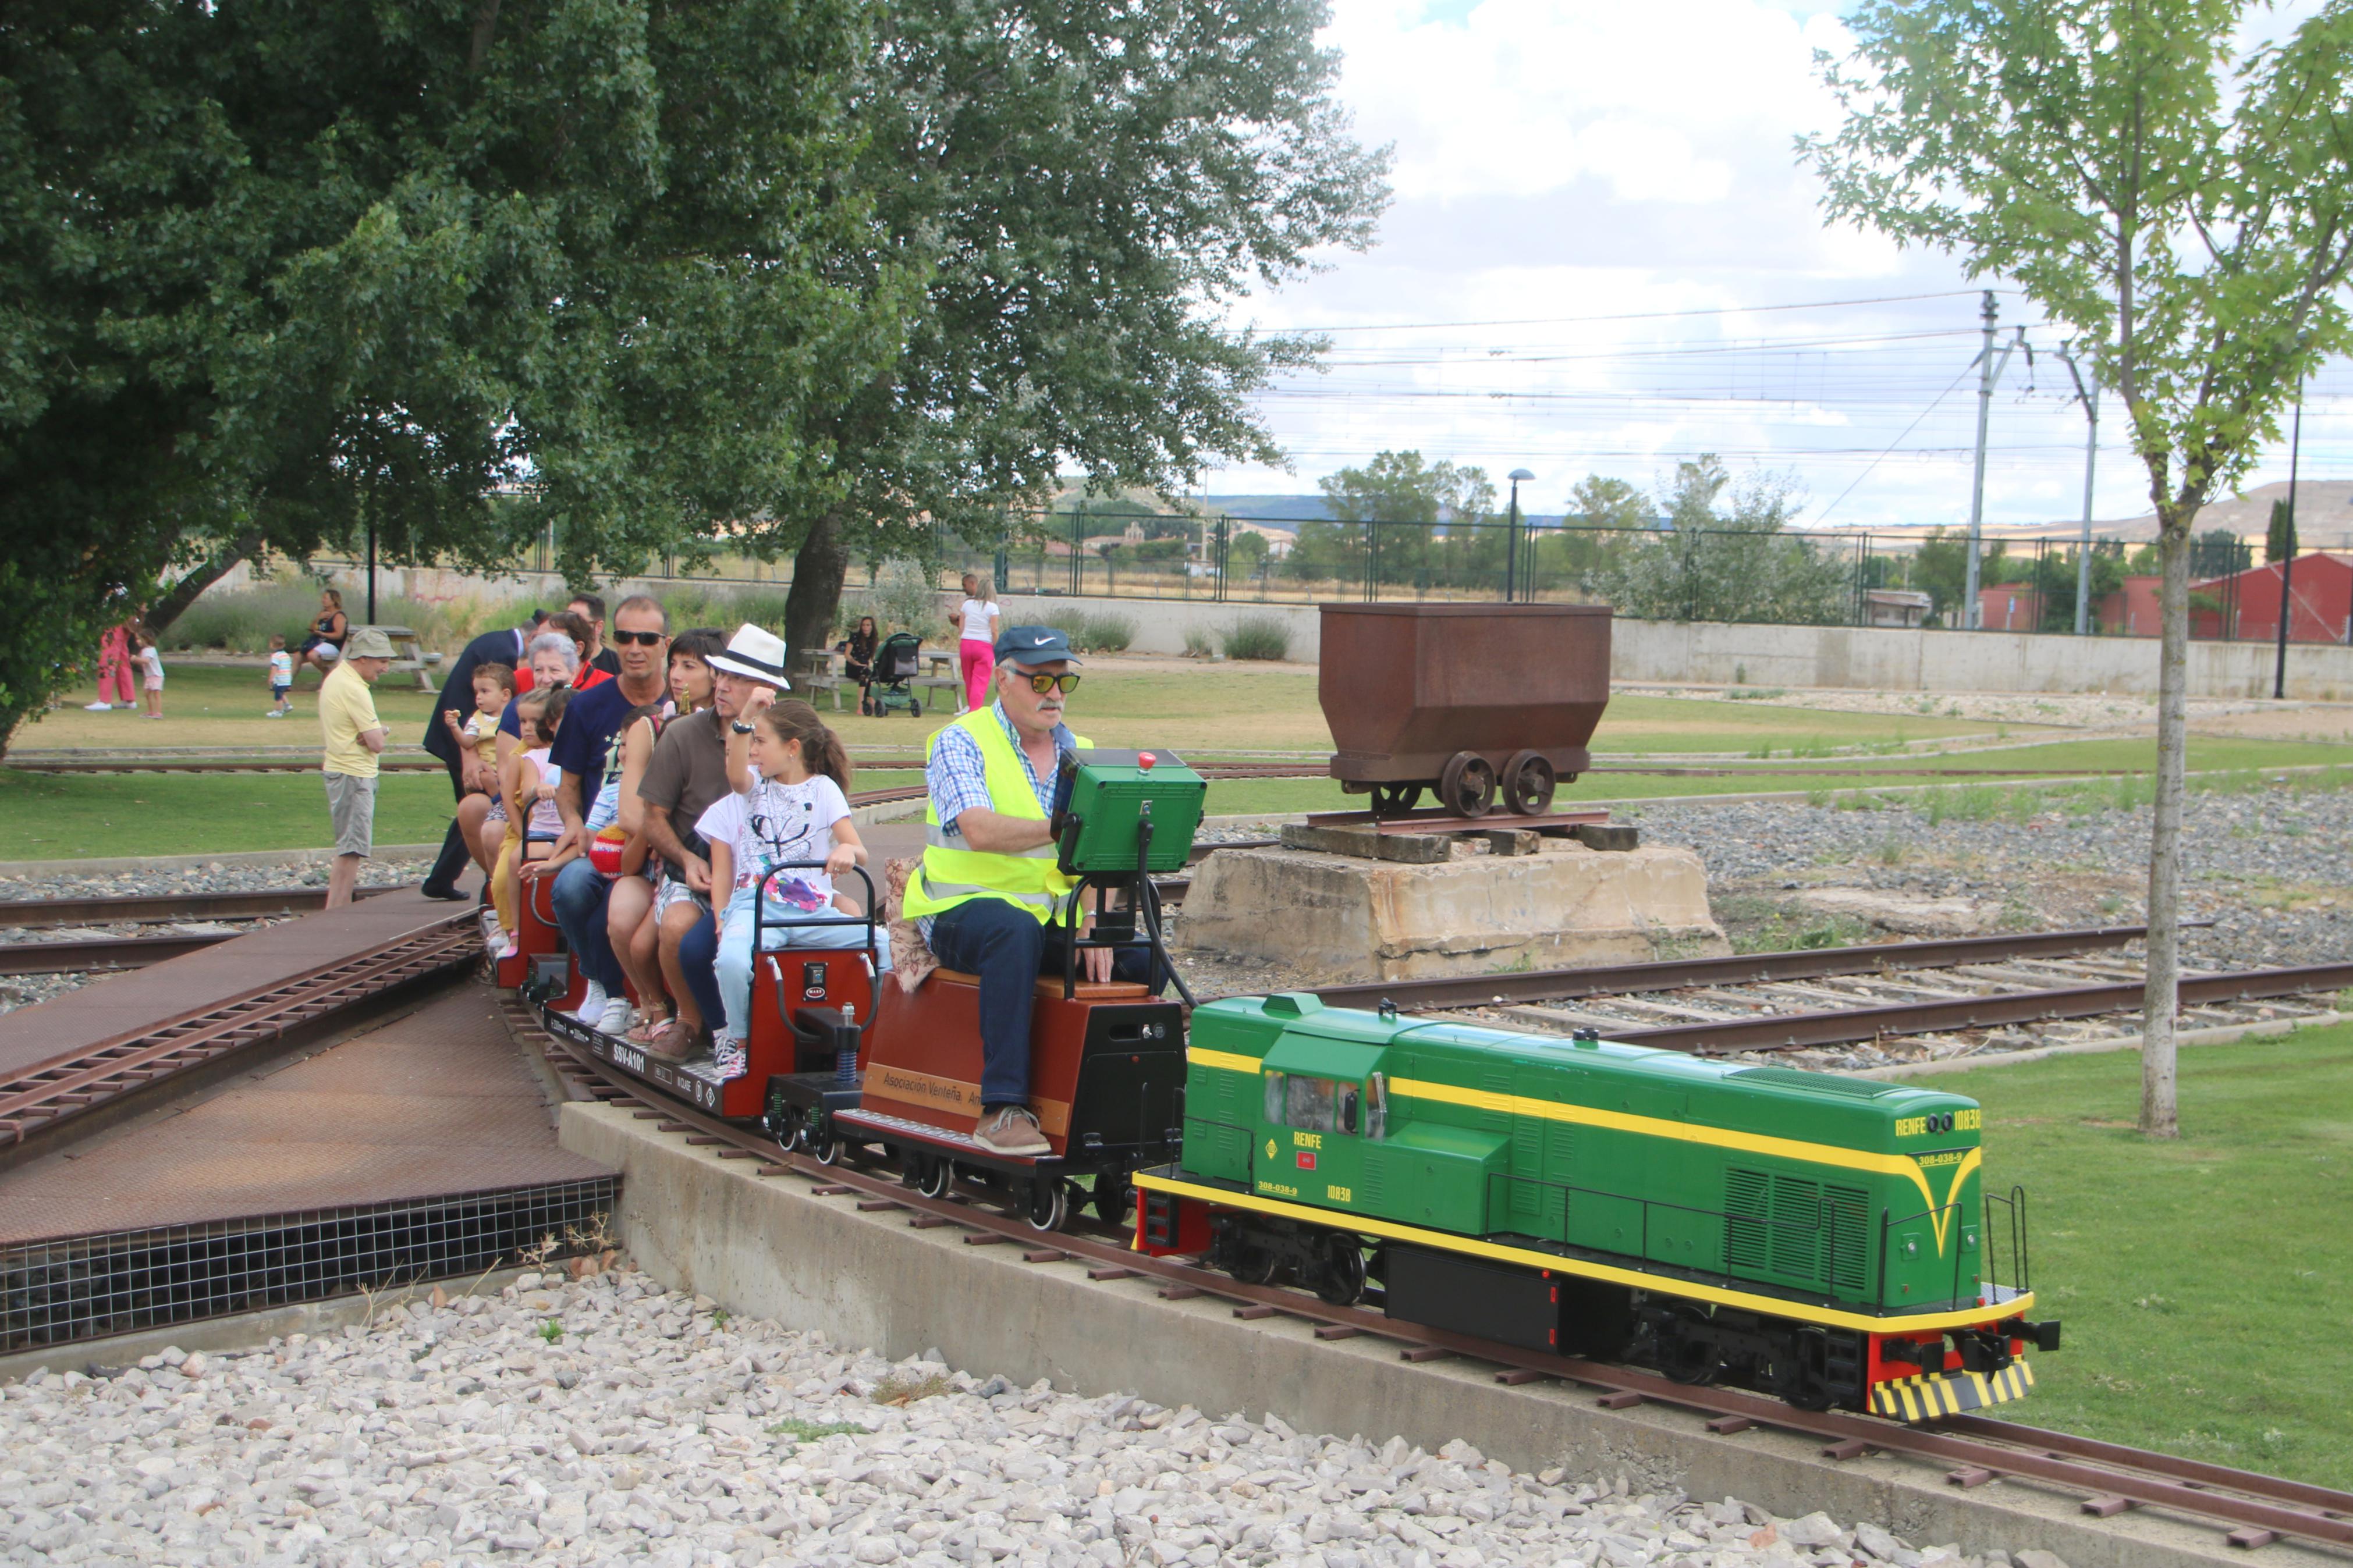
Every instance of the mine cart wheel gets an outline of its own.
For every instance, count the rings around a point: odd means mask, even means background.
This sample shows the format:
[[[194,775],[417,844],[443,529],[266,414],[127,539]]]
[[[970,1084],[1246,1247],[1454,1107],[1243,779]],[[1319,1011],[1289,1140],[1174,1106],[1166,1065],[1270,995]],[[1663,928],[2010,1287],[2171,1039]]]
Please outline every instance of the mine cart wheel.
[[[1361,1239],[1354,1234],[1334,1234],[1326,1238],[1315,1270],[1314,1291],[1321,1300],[1336,1306],[1352,1306],[1362,1295],[1367,1276]]]
[[[1445,765],[1438,786],[1440,805],[1461,817],[1474,818],[1485,815],[1494,804],[1498,785],[1493,766],[1476,754],[1463,752],[1455,753]]]
[[[1377,820],[1404,816],[1419,804],[1425,786],[1419,782],[1377,784],[1372,786],[1372,814]]]
[[[1504,771],[1504,795],[1508,809],[1516,815],[1534,816],[1543,814],[1550,805],[1556,786],[1554,768],[1541,753],[1524,750],[1513,755]]]
[[[846,1152],[844,1142],[837,1136],[828,1136],[814,1142],[811,1151],[815,1159],[822,1165],[831,1166],[840,1163]]]
[[[921,1169],[917,1187],[918,1192],[926,1198],[939,1200],[946,1198],[955,1184],[955,1175],[953,1162],[944,1159],[927,1159]]]
[[[1249,1284],[1262,1285],[1271,1283],[1280,1270],[1281,1260],[1272,1249],[1262,1246],[1250,1245],[1241,1250],[1229,1268],[1229,1273],[1239,1281]]]
[[[1050,1177],[1031,1182],[1023,1201],[1023,1217],[1033,1229],[1049,1233],[1061,1230],[1068,1217],[1068,1193],[1061,1179]]]

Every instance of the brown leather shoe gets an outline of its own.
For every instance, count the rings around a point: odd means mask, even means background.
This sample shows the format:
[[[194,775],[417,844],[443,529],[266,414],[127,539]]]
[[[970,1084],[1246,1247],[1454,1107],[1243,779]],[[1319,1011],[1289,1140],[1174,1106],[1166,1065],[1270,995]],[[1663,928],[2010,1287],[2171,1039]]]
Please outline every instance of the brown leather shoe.
[[[1026,1106],[1006,1106],[985,1113],[972,1136],[988,1152],[1009,1157],[1024,1157],[1050,1153],[1050,1145],[1041,1131],[1035,1116]]]

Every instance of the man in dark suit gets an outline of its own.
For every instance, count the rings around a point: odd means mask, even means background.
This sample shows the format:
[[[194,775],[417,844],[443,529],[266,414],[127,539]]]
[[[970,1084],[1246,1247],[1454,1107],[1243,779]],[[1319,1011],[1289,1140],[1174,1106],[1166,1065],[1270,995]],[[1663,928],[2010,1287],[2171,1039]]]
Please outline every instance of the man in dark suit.
[[[532,634],[546,617],[544,612],[534,611],[528,626],[489,632],[473,638],[454,662],[427,721],[422,744],[428,752],[445,763],[457,800],[464,797],[463,756],[443,720],[443,712],[454,709],[465,715],[474,711],[473,674],[478,666],[488,663],[504,664],[521,670],[527,666],[522,653]],[[439,855],[420,889],[427,898],[455,900],[465,897],[455,886],[472,857],[454,815]]]

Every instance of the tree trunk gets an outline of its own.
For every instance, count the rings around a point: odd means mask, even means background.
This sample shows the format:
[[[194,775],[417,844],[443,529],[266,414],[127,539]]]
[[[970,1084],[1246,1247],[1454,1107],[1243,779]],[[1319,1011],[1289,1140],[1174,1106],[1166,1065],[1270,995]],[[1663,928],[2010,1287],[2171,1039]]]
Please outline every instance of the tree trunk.
[[[815,522],[796,555],[793,578],[787,595],[784,633],[789,652],[825,647],[839,612],[848,563],[842,520],[834,512],[827,512]]]
[[[149,630],[158,632],[169,626],[201,594],[243,561],[259,552],[264,542],[263,535],[256,532],[237,537],[163,592],[142,617]]]
[[[2186,789],[2186,710],[2189,530],[2194,511],[2161,521],[2159,544],[2163,575],[2160,595],[2160,673],[2157,773],[2147,913],[2148,931],[2143,1033],[2143,1089],[2140,1129],[2147,1136],[2162,1138],[2179,1137],[2177,1097],[2177,1020],[2179,944],[2180,837]]]

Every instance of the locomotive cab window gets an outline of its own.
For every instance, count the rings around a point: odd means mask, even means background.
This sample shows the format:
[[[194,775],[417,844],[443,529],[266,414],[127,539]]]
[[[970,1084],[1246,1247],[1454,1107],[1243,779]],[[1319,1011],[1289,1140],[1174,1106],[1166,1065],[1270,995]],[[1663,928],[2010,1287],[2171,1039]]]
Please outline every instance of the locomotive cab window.
[[[1263,1113],[1266,1121],[1304,1131],[1356,1133],[1360,1122],[1360,1092],[1356,1085],[1306,1075],[1269,1072],[1264,1074]]]

